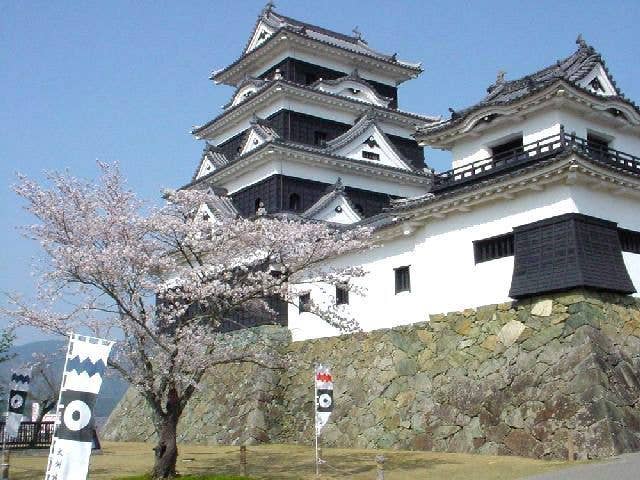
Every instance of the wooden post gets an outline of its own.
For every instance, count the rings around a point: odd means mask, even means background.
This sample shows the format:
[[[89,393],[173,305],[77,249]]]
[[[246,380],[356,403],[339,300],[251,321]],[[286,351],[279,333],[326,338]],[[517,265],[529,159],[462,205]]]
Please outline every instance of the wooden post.
[[[377,480],[384,480],[384,469],[385,457],[382,455],[378,455],[375,457],[375,461],[377,466]]]
[[[572,463],[575,459],[575,448],[573,439],[573,435],[571,431],[569,431],[567,441],[568,461]]]
[[[247,449],[245,445],[241,445],[240,448],[240,459],[241,475],[246,477],[247,473]]]

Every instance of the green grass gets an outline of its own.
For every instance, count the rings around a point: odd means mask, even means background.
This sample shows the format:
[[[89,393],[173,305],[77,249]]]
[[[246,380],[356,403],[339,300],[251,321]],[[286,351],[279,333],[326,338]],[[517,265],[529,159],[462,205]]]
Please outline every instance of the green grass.
[[[189,475],[177,477],[181,480],[252,480],[248,477],[230,476],[208,475],[200,476],[202,475]],[[132,476],[122,477],[115,480],[151,480],[151,476],[147,475],[140,476]]]

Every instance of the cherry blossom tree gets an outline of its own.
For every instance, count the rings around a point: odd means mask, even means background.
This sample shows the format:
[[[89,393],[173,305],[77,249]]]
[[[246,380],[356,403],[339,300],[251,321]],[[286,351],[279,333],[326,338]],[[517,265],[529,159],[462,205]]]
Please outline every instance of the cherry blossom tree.
[[[25,229],[26,235],[39,242],[45,254],[37,272],[39,298],[29,302],[14,294],[10,313],[17,325],[28,325],[62,335],[71,330],[118,340],[117,354],[108,363],[137,389],[150,408],[158,440],[152,478],[170,478],[176,475],[176,432],[178,421],[208,367],[237,362],[251,362],[272,367],[279,361],[271,351],[254,347],[258,342],[233,342],[218,327],[240,309],[269,308],[266,300],[275,296],[293,302],[292,284],[305,281],[341,283],[364,273],[356,268],[332,269],[326,266],[328,259],[354,249],[367,248],[371,232],[365,229],[338,229],[324,223],[305,222],[295,218],[262,216],[249,219],[222,213],[221,198],[210,191],[186,190],[166,192],[164,206],[153,208],[139,200],[127,186],[116,165],[99,164],[101,178],[95,182],[78,179],[67,173],[49,173],[42,184],[21,176],[14,189],[26,202],[27,208],[38,221]],[[356,322],[327,307],[315,312],[335,327],[345,331],[357,329]]]

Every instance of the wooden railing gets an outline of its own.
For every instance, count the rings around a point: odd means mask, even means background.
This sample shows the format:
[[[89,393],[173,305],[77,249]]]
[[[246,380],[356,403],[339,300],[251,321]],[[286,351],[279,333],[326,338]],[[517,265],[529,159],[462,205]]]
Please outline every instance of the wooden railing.
[[[54,431],[54,422],[42,422],[38,431],[36,433],[36,422],[22,422],[19,429],[17,437],[6,441],[7,448],[14,449],[43,448],[49,448]],[[5,422],[0,422],[0,439],[4,434]]]
[[[561,152],[569,150],[578,151],[589,156],[592,160],[628,171],[640,174],[640,157],[592,143],[587,140],[565,132],[562,125],[559,133],[490,157],[447,171],[435,174],[432,188],[433,192],[442,191],[468,182],[475,181],[502,173],[554,156]]]

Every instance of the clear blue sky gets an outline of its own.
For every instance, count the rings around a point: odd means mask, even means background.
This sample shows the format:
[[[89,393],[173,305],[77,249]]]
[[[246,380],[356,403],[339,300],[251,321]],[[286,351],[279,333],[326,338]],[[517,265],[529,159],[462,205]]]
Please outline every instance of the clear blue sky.
[[[122,1],[13,1],[0,1],[0,203],[3,222],[0,255],[0,291],[17,290],[31,293],[30,263],[38,249],[16,232],[16,226],[29,222],[11,188],[16,170],[38,178],[42,171],[68,169],[77,175],[94,177],[96,160],[119,161],[133,188],[146,198],[157,199],[161,188],[181,185],[190,179],[203,147],[187,133],[193,125],[203,123],[218,114],[233,92],[229,87],[215,86],[207,79],[211,71],[226,65],[238,57],[265,2],[249,0]],[[424,62],[424,75],[400,87],[400,108],[424,114],[447,114],[447,107],[460,108],[479,100],[502,68],[511,79],[526,75],[572,53],[578,32],[602,54],[625,95],[640,102],[640,37],[637,33],[640,17],[637,1],[498,1],[340,0],[322,1],[278,0],[277,12],[349,34],[356,24],[372,47],[391,53],[397,51],[401,59]],[[447,168],[447,157],[440,154],[426,159],[438,171]],[[35,338],[30,332],[20,331],[20,342]]]

